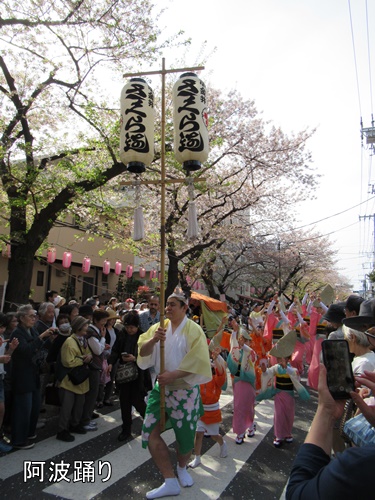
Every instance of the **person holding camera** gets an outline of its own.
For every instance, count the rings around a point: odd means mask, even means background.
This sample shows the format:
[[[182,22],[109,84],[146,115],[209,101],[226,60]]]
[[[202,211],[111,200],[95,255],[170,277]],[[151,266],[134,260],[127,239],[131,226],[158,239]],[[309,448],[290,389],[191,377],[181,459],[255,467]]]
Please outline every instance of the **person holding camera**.
[[[334,423],[341,417],[344,409],[345,400],[334,400],[328,389],[327,382],[327,374],[325,366],[321,363],[320,368],[318,390],[319,396],[318,407],[309,432],[295,459],[290,476],[286,492],[286,500],[330,499],[335,497],[341,500],[357,498],[371,498],[373,489],[373,465],[375,458],[375,445],[370,445],[359,448],[355,447],[347,449],[332,461],[330,457],[332,445]],[[357,404],[361,405],[360,396],[355,393],[350,393]],[[361,383],[366,383],[363,378]]]

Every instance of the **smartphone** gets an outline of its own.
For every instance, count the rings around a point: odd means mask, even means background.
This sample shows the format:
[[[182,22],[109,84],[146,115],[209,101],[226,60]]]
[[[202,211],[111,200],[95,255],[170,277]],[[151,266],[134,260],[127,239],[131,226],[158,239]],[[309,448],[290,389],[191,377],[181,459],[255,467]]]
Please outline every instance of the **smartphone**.
[[[327,384],[331,394],[334,399],[350,399],[350,392],[355,390],[355,383],[352,368],[349,347],[347,341],[339,339],[341,340],[324,340],[322,343],[322,347],[323,361],[327,371]]]
[[[128,353],[126,352],[122,352],[121,355],[124,356],[128,355]]]

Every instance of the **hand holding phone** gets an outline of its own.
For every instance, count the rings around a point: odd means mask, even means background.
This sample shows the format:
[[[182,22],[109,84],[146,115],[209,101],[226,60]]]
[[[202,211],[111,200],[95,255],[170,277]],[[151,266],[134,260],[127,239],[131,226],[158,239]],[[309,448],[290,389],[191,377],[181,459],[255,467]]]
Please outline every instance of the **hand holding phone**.
[[[327,371],[327,383],[329,391],[334,399],[350,399],[350,392],[355,391],[355,385],[350,356],[349,347],[347,341],[339,339],[341,340],[324,340],[322,343],[322,347],[323,361]]]

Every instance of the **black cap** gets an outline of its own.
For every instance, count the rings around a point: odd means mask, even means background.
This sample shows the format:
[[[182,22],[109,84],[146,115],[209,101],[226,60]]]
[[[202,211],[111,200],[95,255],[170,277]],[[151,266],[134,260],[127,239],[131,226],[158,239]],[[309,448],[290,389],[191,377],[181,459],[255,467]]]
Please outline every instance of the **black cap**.
[[[345,307],[345,303],[343,302],[338,302],[340,303],[335,303],[330,305],[327,311],[323,316],[322,319],[324,319],[332,323],[341,324],[343,320],[345,317],[345,313],[344,309]]]

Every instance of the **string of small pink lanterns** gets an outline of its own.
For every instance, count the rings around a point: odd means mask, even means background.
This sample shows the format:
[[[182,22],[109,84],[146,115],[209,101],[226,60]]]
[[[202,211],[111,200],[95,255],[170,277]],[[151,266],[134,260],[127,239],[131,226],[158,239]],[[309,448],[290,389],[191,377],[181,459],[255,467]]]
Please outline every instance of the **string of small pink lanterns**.
[[[72,253],[69,251],[65,251],[63,254],[62,265],[65,269],[70,269],[72,262]],[[47,262],[52,265],[56,260],[57,251],[55,247],[49,247],[47,251]],[[82,272],[85,274],[89,273],[91,268],[91,258],[86,255],[83,259],[82,266]],[[103,265],[102,272],[106,275],[110,274],[111,270],[111,264],[109,260],[105,258]],[[122,272],[122,264],[120,261],[116,261],[114,271],[116,275],[120,275]],[[133,274],[133,265],[127,265],[125,272],[126,278],[130,279]],[[142,265],[139,269],[139,274],[140,278],[146,278],[146,270]],[[150,280],[157,278],[157,271],[154,269],[150,271]]]

